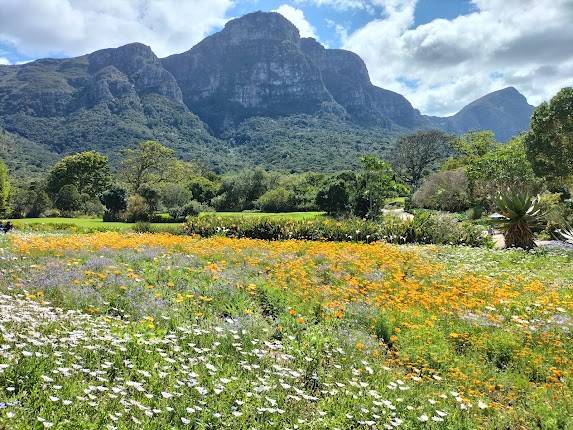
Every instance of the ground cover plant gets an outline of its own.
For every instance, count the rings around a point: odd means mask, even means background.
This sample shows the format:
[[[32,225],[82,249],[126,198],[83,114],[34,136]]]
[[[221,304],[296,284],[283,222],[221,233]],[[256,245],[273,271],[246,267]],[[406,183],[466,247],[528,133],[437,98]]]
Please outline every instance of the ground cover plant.
[[[573,425],[572,346],[573,311],[571,253],[551,251],[497,251],[459,247],[292,241],[272,242],[221,237],[210,238],[119,232],[87,234],[19,234],[0,240],[0,427],[15,429],[46,428],[192,428],[289,429],[424,428],[567,428]]]

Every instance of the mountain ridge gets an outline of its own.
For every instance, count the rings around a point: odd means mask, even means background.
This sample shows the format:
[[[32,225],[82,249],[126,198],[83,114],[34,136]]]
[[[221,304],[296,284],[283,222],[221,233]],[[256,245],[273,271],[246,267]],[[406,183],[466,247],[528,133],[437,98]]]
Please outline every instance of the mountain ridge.
[[[314,39],[300,37],[298,29],[278,13],[255,12],[228,22],[223,30],[209,36],[187,51],[159,59],[148,45],[137,43],[100,50],[74,58],[37,60],[28,64],[0,67],[0,126],[8,132],[60,154],[95,148],[115,158],[122,149],[145,139],[156,139],[174,148],[183,158],[194,159],[220,171],[260,162],[260,154],[255,154],[266,137],[284,149],[291,145],[304,152],[328,149],[326,140],[319,135],[332,136],[325,127],[335,128],[340,138],[335,141],[343,151],[367,150],[370,144],[378,153],[384,149],[374,141],[388,141],[392,135],[422,128],[437,128],[456,133],[479,129],[492,129],[502,141],[527,128],[533,108],[517,90],[511,87],[488,94],[471,103],[452,116],[442,118],[423,115],[402,95],[376,86],[372,83],[365,63],[357,54],[341,49],[327,49]],[[299,140],[305,141],[305,132],[316,137],[300,149]],[[261,123],[270,125],[275,131],[260,132]],[[255,128],[257,133],[254,141],[244,134]],[[366,142],[362,129],[370,130]],[[270,157],[278,157],[270,147]],[[257,118],[275,120],[256,122]],[[338,121],[343,127],[332,126]]]

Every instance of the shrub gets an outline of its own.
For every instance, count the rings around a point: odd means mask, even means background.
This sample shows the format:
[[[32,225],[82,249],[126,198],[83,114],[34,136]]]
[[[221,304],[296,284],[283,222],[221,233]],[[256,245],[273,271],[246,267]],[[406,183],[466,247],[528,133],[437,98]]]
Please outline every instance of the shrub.
[[[477,206],[472,207],[466,211],[465,215],[466,215],[467,219],[472,220],[477,220],[481,218],[483,214],[484,210],[482,206],[477,205]]]
[[[291,191],[281,187],[279,187],[268,191],[259,198],[256,203],[256,206],[263,211],[268,212],[288,212],[297,210],[297,202],[296,195]]]
[[[210,212],[214,209],[210,207],[197,201],[194,200],[181,207],[170,208],[169,214],[173,221],[178,222],[184,221],[187,217],[192,216],[196,216],[203,212]]]
[[[146,202],[144,198],[138,195],[134,195],[129,197],[127,207],[126,216],[126,220],[129,222],[148,221],[150,216],[150,209]]]
[[[470,206],[469,187],[468,180],[463,169],[457,169],[433,174],[426,179],[422,185],[414,194],[412,198],[412,204],[414,207],[455,212],[466,210]]]
[[[488,241],[479,227],[457,221],[452,217],[428,214],[419,214],[412,220],[402,220],[392,217],[387,217],[381,222],[369,221],[355,218],[341,221],[330,219],[321,219],[305,221],[256,217],[252,218],[238,217],[194,217],[189,219],[185,228],[188,234],[196,234],[206,237],[218,235],[236,238],[249,238],[269,240],[283,240],[290,239],[307,240],[368,242],[383,241],[399,244],[416,243],[453,244],[476,246],[488,245]]]

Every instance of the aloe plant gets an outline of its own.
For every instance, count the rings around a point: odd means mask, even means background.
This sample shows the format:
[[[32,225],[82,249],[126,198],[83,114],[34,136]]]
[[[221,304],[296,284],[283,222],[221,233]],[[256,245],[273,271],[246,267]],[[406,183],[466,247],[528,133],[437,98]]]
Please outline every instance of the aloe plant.
[[[498,212],[504,217],[495,221],[504,235],[506,247],[516,247],[529,250],[535,247],[534,229],[540,226],[545,216],[545,213],[540,204],[539,197],[533,197],[526,192],[509,190],[499,195],[496,200]]]
[[[561,230],[557,230],[557,234],[558,238],[567,243],[573,245],[573,228],[569,226],[567,226],[567,227]]]

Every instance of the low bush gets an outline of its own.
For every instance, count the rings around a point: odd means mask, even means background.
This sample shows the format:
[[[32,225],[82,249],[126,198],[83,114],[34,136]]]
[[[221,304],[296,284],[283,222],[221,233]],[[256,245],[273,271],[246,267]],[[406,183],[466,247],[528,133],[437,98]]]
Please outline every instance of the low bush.
[[[422,213],[416,215],[413,220],[403,220],[393,217],[387,217],[379,222],[357,219],[339,220],[329,219],[303,220],[275,219],[259,217],[193,217],[188,219],[185,229],[188,234],[195,234],[205,237],[218,235],[235,238],[248,238],[268,240],[284,240],[291,239],[304,240],[370,242],[383,241],[399,244],[415,243],[426,244],[450,244],[474,246],[489,246],[489,239],[483,235],[481,227],[461,222],[450,216]]]
[[[468,180],[463,169],[458,169],[449,171],[439,172],[435,173],[427,178],[419,189],[414,194],[412,198],[412,203],[414,207],[446,211],[455,212],[466,210],[470,205],[470,200],[468,184]]]

